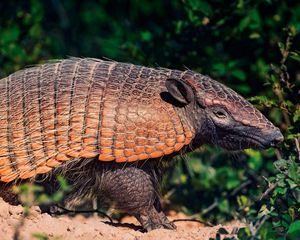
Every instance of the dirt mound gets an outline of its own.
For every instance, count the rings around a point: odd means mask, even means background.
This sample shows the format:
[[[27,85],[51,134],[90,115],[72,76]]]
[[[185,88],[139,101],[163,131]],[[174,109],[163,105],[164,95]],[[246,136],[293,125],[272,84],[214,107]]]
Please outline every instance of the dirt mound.
[[[177,230],[173,231],[161,229],[152,231],[148,233],[143,233],[134,218],[130,217],[123,218],[121,223],[111,223],[106,219],[101,218],[97,216],[87,217],[80,215],[73,217],[64,216],[53,217],[48,214],[41,214],[39,208],[35,207],[30,210],[30,215],[24,219],[23,216],[24,211],[22,206],[12,206],[6,203],[0,197],[0,240],[12,240],[18,228],[19,230],[19,239],[25,240],[40,239],[48,239],[46,238],[38,238],[34,236],[44,236],[54,240],[88,240],[92,239],[107,240],[114,240],[118,239],[129,240],[146,240],[155,239],[166,240],[181,239],[190,240],[199,239],[203,240],[211,238],[215,238],[220,228],[225,229],[229,234],[220,236],[225,237],[233,236],[237,229],[243,227],[244,224],[236,222],[223,226],[219,225],[212,227],[208,227],[198,222],[188,221],[174,221],[177,226]],[[174,220],[187,219],[186,215],[175,213],[171,213],[169,217]],[[18,227],[23,219],[25,224],[21,227]]]

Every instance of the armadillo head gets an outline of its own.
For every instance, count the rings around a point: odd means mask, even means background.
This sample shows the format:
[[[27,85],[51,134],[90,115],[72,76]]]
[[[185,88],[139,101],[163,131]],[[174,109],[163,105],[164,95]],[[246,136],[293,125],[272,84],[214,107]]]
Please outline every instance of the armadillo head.
[[[196,132],[194,141],[194,145],[200,145],[204,143],[209,143],[218,145],[229,150],[239,150],[247,148],[257,148],[262,149],[276,146],[283,141],[283,136],[278,128],[273,125],[264,115],[242,97],[231,89],[218,82],[211,79],[205,76],[190,72],[181,79],[167,79],[166,86],[169,92],[175,100],[179,102],[179,106],[184,110],[186,116],[189,116],[189,120]]]

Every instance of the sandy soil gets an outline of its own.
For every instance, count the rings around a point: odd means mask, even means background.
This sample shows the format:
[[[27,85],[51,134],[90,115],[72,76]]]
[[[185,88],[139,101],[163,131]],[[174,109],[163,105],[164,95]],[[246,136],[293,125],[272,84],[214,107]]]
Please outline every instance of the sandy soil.
[[[203,240],[211,238],[215,238],[220,228],[224,228],[230,234],[221,234],[221,240],[225,237],[234,237],[234,233],[240,228],[244,226],[242,223],[236,222],[223,226],[219,225],[211,227],[205,226],[199,222],[187,221],[175,221],[181,219],[187,219],[186,215],[175,213],[170,213],[169,218],[174,220],[178,230],[174,231],[161,229],[152,231],[148,233],[143,233],[134,218],[130,217],[126,217],[119,223],[115,223],[111,224],[108,220],[97,216],[93,216],[87,218],[81,215],[77,215],[74,217],[63,216],[53,217],[47,214],[41,214],[38,207],[35,207],[30,210],[30,215],[25,218],[23,227],[19,227],[20,236],[16,239],[24,240],[41,239],[34,237],[34,234],[39,234],[54,240],[88,240],[92,239],[107,240],[114,240],[118,239],[131,240],[148,240],[152,239],[167,240],[175,240],[184,239],[186,240],[199,239]],[[14,235],[23,215],[23,206],[12,206],[6,203],[0,197],[0,240],[9,240],[14,239]]]

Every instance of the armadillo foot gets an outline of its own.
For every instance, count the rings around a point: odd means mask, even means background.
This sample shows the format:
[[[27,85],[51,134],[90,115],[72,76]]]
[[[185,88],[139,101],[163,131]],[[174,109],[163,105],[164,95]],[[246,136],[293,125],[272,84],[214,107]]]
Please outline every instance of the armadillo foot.
[[[55,205],[41,205],[39,206],[41,210],[42,213],[48,213],[50,215],[61,215],[63,211],[62,210],[58,205],[54,204]]]
[[[135,217],[139,220],[139,221],[143,227],[146,231],[151,231],[155,229],[168,229],[172,230],[176,229],[176,225],[170,221],[168,219],[163,212],[159,212],[158,214],[157,210],[153,207],[146,211],[144,211]]]
[[[162,222],[166,229],[176,230],[175,229],[177,228],[175,224],[169,220],[163,212],[161,212],[159,213],[160,217],[160,218]]]

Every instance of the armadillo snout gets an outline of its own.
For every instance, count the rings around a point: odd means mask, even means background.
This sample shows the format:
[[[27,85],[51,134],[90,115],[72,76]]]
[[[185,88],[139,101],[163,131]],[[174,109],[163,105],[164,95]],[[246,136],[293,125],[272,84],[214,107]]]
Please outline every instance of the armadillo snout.
[[[284,138],[280,130],[278,128],[275,130],[270,131],[272,132],[267,132],[265,136],[265,138],[268,142],[269,147],[275,147],[279,145],[279,144],[283,142]]]
[[[275,128],[271,130],[266,130],[261,132],[261,134],[260,138],[264,146],[264,148],[275,147],[282,143],[284,139],[282,134],[279,128]]]

